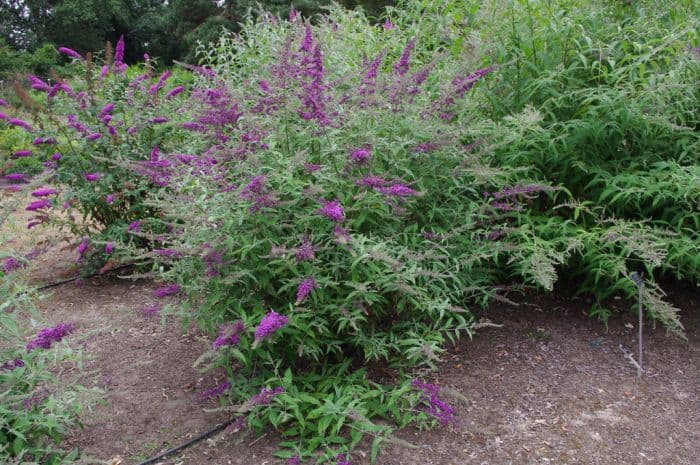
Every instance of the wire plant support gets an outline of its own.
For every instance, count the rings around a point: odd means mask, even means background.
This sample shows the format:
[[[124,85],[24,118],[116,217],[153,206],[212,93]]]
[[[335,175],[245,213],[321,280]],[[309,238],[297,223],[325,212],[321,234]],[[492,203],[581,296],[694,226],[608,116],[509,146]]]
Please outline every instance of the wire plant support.
[[[630,275],[632,280],[638,288],[638,303],[639,307],[638,312],[638,354],[637,373],[637,377],[641,378],[643,370],[643,297],[643,290],[644,286],[643,275],[640,273],[634,272]]]

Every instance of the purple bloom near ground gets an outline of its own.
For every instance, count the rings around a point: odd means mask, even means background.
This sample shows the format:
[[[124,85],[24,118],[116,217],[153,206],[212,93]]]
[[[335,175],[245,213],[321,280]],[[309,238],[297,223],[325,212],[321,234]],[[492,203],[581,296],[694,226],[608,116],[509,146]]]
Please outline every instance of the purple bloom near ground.
[[[4,178],[12,182],[26,182],[27,180],[27,175],[22,173],[12,173],[5,175]]]
[[[0,370],[13,370],[16,368],[23,367],[25,364],[23,360],[21,359],[14,359],[16,360],[11,360],[6,362],[1,365],[0,366]]]
[[[105,246],[105,252],[106,254],[110,254],[113,252],[114,248],[113,244],[111,243],[107,243]]]
[[[31,195],[35,197],[44,197],[53,195],[58,193],[59,191],[53,188],[41,188],[32,192]]]
[[[137,233],[141,231],[141,227],[142,225],[140,221],[133,221],[128,225],[127,230],[129,232],[135,232]]]
[[[428,404],[426,408],[425,412],[434,417],[442,424],[445,425],[449,424],[454,418],[454,408],[442,400],[438,397],[440,389],[438,385],[422,382],[419,380],[415,379],[411,382],[411,386],[423,392],[421,399],[424,403]]]
[[[231,383],[229,381],[225,381],[225,382],[212,388],[200,393],[198,397],[203,400],[211,399],[219,396],[225,393],[231,387]]]
[[[156,289],[153,293],[155,297],[162,298],[169,296],[174,295],[180,292],[181,288],[178,284],[172,284]]]
[[[14,152],[13,157],[16,158],[23,158],[31,156],[33,152],[30,150],[21,150]]]
[[[278,387],[277,388],[271,389],[262,388],[260,393],[250,398],[248,402],[253,406],[262,405],[269,405],[274,397],[285,391],[283,387]]]
[[[263,317],[260,323],[255,330],[255,340],[262,340],[270,336],[284,326],[288,324],[289,318],[274,311],[272,311]]]
[[[3,262],[2,269],[5,274],[7,274],[23,267],[23,264],[16,259],[12,257],[6,257]]]
[[[101,177],[101,174],[99,173],[85,173],[84,175],[84,179],[89,182],[94,182],[98,181]]]
[[[242,321],[238,321],[235,323],[221,326],[219,330],[219,334],[213,344],[213,349],[217,350],[225,346],[234,346],[239,344],[240,340],[240,334],[246,329]]]
[[[114,201],[116,196],[115,194],[108,194],[105,199],[106,203],[109,205],[113,204]]]
[[[54,342],[59,342],[74,330],[73,324],[62,323],[54,327],[45,328],[40,331],[35,338],[26,345],[27,350],[30,351],[37,348],[49,349]]]
[[[39,199],[41,200],[36,200],[30,203],[25,209],[27,211],[35,211],[50,207],[51,206],[51,202],[47,199]]]
[[[300,465],[301,461],[300,462],[300,457],[297,455],[294,456],[289,458],[286,465]]]
[[[351,462],[349,458],[347,460],[346,457],[344,454],[339,454],[336,456],[337,464],[338,465],[351,465]]]
[[[94,141],[101,138],[103,136],[99,133],[92,133],[88,135],[85,138],[91,141]]]

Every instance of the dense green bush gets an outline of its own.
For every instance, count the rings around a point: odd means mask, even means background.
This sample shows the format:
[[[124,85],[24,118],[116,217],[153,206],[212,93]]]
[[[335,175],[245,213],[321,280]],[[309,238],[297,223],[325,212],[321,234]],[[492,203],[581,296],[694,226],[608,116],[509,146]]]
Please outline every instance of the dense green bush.
[[[665,274],[697,284],[700,261],[698,226],[698,102],[695,18],[661,17],[657,24],[646,1],[638,8],[604,7],[596,2],[554,2],[536,11],[528,4],[408,1],[389,11],[383,23],[375,26],[360,12],[334,8],[312,26],[298,15],[285,22],[264,14],[247,21],[239,35],[225,35],[212,47],[200,47],[201,60],[212,68],[187,67],[197,76],[179,94],[164,98],[149,64],[128,67],[119,60],[100,81],[98,67],[77,59],[73,87],[50,98],[40,137],[56,140],[38,150],[61,155],[48,164],[61,192],[38,190],[38,222],[65,222],[61,209],[79,209],[86,222],[69,221],[81,241],[79,255],[103,261],[112,254],[155,263],[151,271],[166,284],[155,296],[181,298],[185,320],[193,320],[212,333],[212,347],[197,363],[204,369],[224,369],[229,381],[202,395],[224,399],[222,407],[258,429],[270,423],[285,435],[281,457],[326,461],[348,452],[366,435],[373,437],[372,456],[397,426],[451,421],[455,411],[436,386],[412,378],[414,367],[433,367],[447,344],[474,331],[473,305],[484,305],[510,284],[525,284],[551,291],[560,279],[597,298],[590,314],[607,319],[606,297],[636,294],[631,272],[645,271],[644,305],[649,315],[682,336],[682,323],[654,280]]]

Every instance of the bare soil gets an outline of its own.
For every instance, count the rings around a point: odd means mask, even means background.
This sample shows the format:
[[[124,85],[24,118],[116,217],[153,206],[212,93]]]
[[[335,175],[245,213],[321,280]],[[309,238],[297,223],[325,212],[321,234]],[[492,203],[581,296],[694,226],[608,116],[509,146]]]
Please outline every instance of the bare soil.
[[[396,435],[417,447],[385,445],[377,462],[382,465],[428,464],[433,465],[481,464],[622,464],[697,465],[700,439],[700,296],[699,289],[670,283],[666,285],[669,300],[682,309],[687,341],[668,335],[661,327],[645,327],[645,375],[638,381],[635,369],[625,360],[620,343],[637,350],[635,314],[625,310],[612,318],[608,328],[585,317],[590,303],[570,296],[564,289],[546,296],[531,294],[520,297],[518,308],[498,303],[479,315],[503,326],[479,329],[472,340],[463,340],[444,355],[438,370],[421,376],[461,394],[466,400],[454,400],[459,418],[452,426],[422,432],[408,427]],[[94,384],[105,390],[103,403],[84,413],[82,428],[75,429],[63,444],[106,463],[130,465],[183,442],[227,419],[225,415],[203,411],[214,406],[198,399],[197,394],[223,380],[191,368],[195,360],[212,342],[192,327],[185,331],[175,317],[162,318],[143,315],[142,308],[155,304],[153,282],[101,277],[48,290],[38,307],[49,323],[72,322],[78,327],[69,342],[84,349],[87,370],[94,371]],[[271,430],[258,437],[248,431],[222,433],[157,463],[164,465],[258,465],[283,463],[273,457],[278,436]],[[31,275],[37,283],[72,274],[73,252],[53,243]],[[367,446],[353,453],[352,464],[369,464]],[[31,234],[18,238],[16,246],[34,244]]]

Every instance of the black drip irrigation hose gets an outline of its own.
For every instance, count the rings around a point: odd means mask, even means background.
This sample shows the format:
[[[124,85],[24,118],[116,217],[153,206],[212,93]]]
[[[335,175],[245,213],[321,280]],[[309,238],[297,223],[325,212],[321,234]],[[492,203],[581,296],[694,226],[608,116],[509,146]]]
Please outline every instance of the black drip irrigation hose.
[[[135,263],[127,263],[105,271],[103,273],[95,272],[91,274],[84,276],[78,276],[55,282],[38,287],[36,290],[42,290],[55,287],[82,279],[86,279],[97,276],[101,276],[107,274],[127,268],[135,265]]]
[[[139,463],[136,465],[147,465],[188,447],[222,430],[232,423],[233,423],[234,419],[230,419],[213,428],[178,446],[167,450],[153,457]]]

